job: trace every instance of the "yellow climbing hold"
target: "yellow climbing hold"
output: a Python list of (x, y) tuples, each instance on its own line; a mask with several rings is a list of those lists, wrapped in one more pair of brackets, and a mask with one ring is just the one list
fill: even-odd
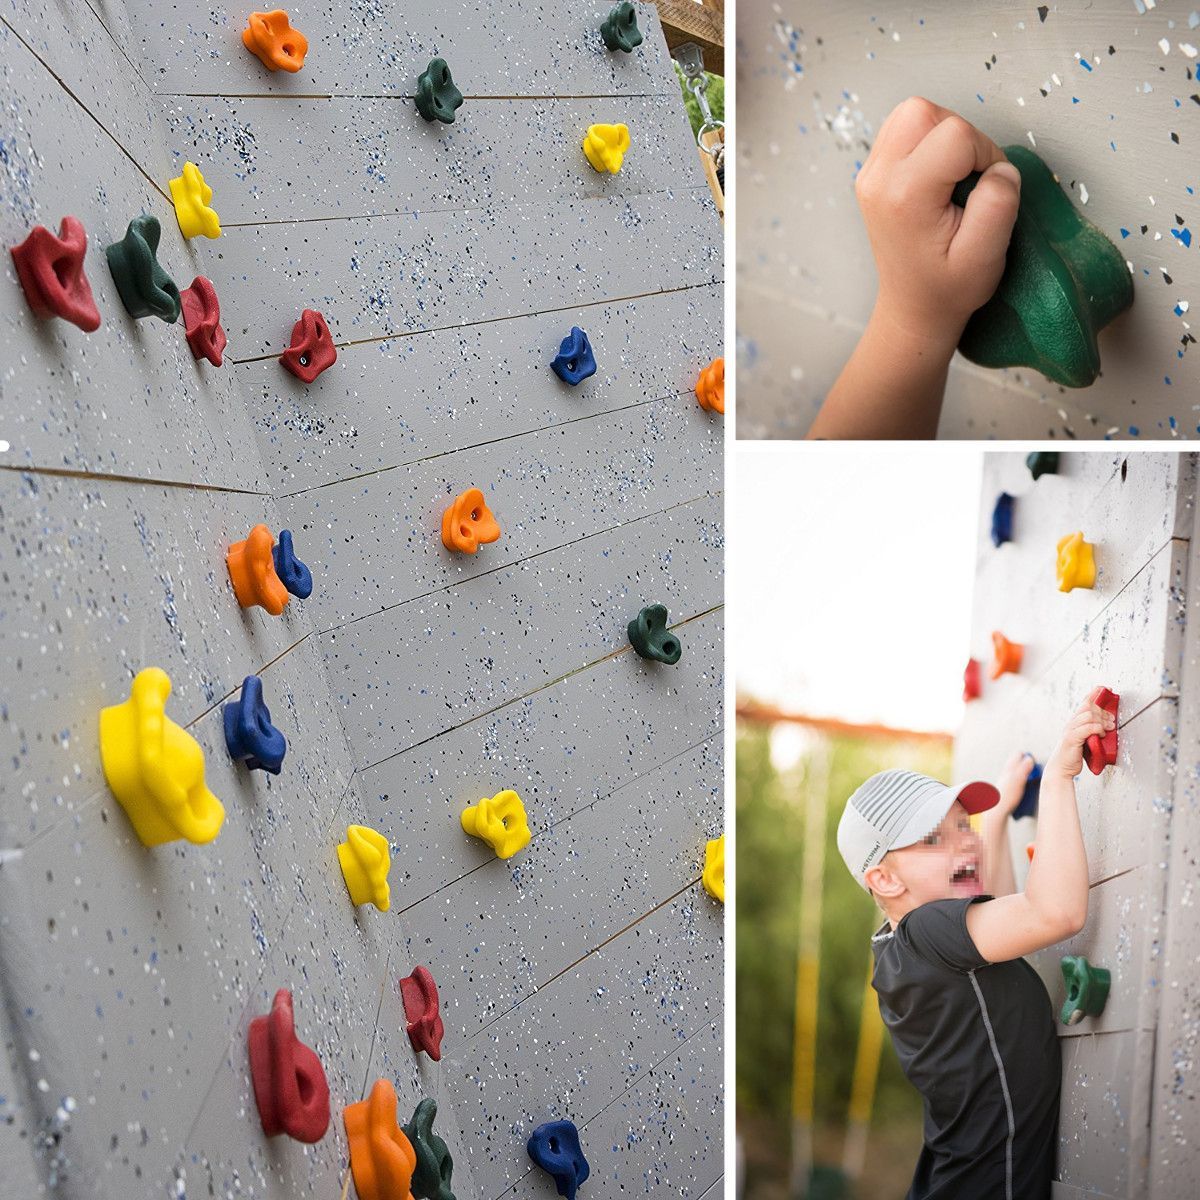
[(390, 864), (389, 841), (376, 831), (363, 825), (349, 825), (345, 841), (337, 847), (339, 861), (352, 902), (356, 907), (370, 903), (380, 911), (387, 912), (390, 906), (390, 890), (387, 880)]
[(190, 162), (185, 162), (181, 175), (168, 181), (179, 226), (185, 238), (200, 236), (215, 239), (220, 237), (221, 229), (218, 215), (209, 205), (213, 195), (212, 188), (207, 185), (199, 168)]
[(590, 126), (583, 142), (583, 148), (588, 161), (597, 172), (616, 173), (620, 170), (624, 155), (630, 147), (630, 135), (626, 125), (595, 124)]
[(475, 805), (464, 809), (461, 815), (462, 828), (470, 835), (479, 837), (490, 845), (501, 860), (510, 858), (527, 845), (532, 838), (522, 801), (516, 791), (504, 790), (491, 799), (483, 798)]
[(1057, 564), (1056, 571), (1058, 590), (1068, 592), (1075, 588), (1090, 588), (1094, 586), (1096, 570), (1094, 556), (1094, 545), (1083, 540), (1082, 532), (1076, 532), (1061, 539), (1057, 544)]
[(723, 833), (719, 838), (707, 841), (705, 851), (705, 860), (702, 876), (702, 883), (705, 891), (723, 904), (725, 897), (724, 868), (725, 858), (725, 836)]
[(140, 840), (148, 847), (183, 839), (199, 845), (213, 841), (222, 827), (225, 814), (224, 807), (205, 785), (203, 751), (197, 740), (165, 715), (165, 702), (171, 691), (171, 681), (163, 670), (153, 667), (141, 670), (133, 680), (129, 700), (100, 710), (100, 750), (103, 769), (109, 786), (128, 815)]

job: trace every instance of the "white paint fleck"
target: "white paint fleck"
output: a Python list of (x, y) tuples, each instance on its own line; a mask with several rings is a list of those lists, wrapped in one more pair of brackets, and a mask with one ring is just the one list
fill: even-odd
[(1036, 148), (1036, 141), (1034, 135), (1031, 131), (1027, 131), (1027, 136), (1032, 146)]
[(1023, 107), (1025, 106), (1025, 101), (1023, 97), (1017, 97), (1017, 105)]
[(1179, 50), (1190, 59), (1196, 59), (1198, 51), (1196, 46), (1189, 43), (1179, 43)]
[(1185, 313), (1189, 310), (1190, 302), (1186, 300), (1182, 299), (1177, 302), (1177, 306), (1181, 312)]
[(1080, 191), (1081, 203), (1085, 205), (1087, 204), (1089, 197), (1088, 191), (1085, 185), (1081, 181), (1080, 186)]
[(1160, 39), (1158, 43), (1159, 47), (1164, 55), (1169, 55), (1170, 49), (1170, 41), (1165, 37)]

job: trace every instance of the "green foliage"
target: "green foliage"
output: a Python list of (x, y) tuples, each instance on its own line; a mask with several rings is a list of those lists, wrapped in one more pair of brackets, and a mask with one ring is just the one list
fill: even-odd
[[(705, 94), (714, 118), (719, 121), (724, 121), (724, 78), (706, 72), (708, 84)], [(674, 67), (680, 85), (693, 135), (697, 134), (701, 126), (703, 119), (699, 105), (691, 91), (686, 87), (686, 77), (676, 61)]]

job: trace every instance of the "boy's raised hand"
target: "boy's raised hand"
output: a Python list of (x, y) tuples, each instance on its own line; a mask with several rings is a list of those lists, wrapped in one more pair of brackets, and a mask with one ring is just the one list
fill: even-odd
[(1015, 752), (1006, 763), (997, 781), (997, 787), (1000, 794), (999, 801), (985, 816), (993, 812), (1006, 819), (1020, 804), (1026, 784), (1035, 764), (1034, 756), (1026, 752)]
[(1058, 745), (1045, 766), (1043, 775), (1054, 773), (1072, 780), (1083, 771), (1083, 747), (1090, 736), (1102, 736), (1113, 729), (1116, 723), (1115, 717), (1092, 702), (1084, 701), (1069, 720)]

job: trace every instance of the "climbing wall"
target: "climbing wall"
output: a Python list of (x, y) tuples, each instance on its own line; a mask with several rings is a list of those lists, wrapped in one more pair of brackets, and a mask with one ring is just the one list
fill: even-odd
[(1065, 389), (1029, 369), (988, 370), (954, 357), (939, 436), (963, 438), (1157, 438), (1200, 435), (1195, 399), (1200, 392), (1200, 357), (1190, 330), (1200, 302), (1200, 178), (1196, 169), (1200, 132), (1200, 7), (1188, 0), (1117, 0), (1039, 5), (1032, 0), (1001, 0), (983, 5), (948, 0), (880, 6), (852, 0), (837, 4), (778, 0), (741, 6), (737, 16), (738, 82), (737, 214), (739, 437), (797, 437), (804, 433), (863, 331), (873, 304), (878, 277), (854, 193), (854, 180), (887, 113), (909, 95), (922, 95), (965, 116), (1001, 145), (1020, 144), (1042, 156), (1080, 212), (1117, 245), (1133, 273), (1135, 305), (1099, 337), (1103, 376), (1088, 389)]
[[(1194, 456), (1138, 453), (1123, 455), (1061, 454), (1059, 473), (1033, 480), (1020, 454), (992, 454), (985, 461), (970, 653), (984, 663), (982, 697), (969, 702), (956, 748), (955, 778), (995, 778), (1011, 752), (1025, 750), (1044, 763), (1071, 712), (1096, 687), (1104, 684), (1120, 695), (1118, 761), (1097, 777), (1085, 769), (1075, 785), (1092, 882), (1087, 924), (1077, 936), (1032, 957), (1057, 1012), (1065, 998), (1061, 956), (1077, 954), (1112, 973), (1111, 993), (1102, 1013), (1068, 1027), (1058, 1023), (1063, 1073), (1056, 1200), (1086, 1196), (1173, 1198), (1191, 1196), (1200, 1166), (1200, 1102), (1196, 1074), (1200, 1051), (1200, 967), (1193, 909), (1200, 834), (1200, 748), (1197, 741), (1200, 658), (1195, 630), (1200, 619), (1195, 500), (1197, 465)], [(1060, 593), (1055, 580), (1056, 543), (1077, 530), (1095, 545), (1096, 585)], [(988, 680), (993, 630), (1025, 646), (1020, 672)], [(1014, 496), (1013, 541), (995, 549), (990, 538), (992, 508), (1001, 491)], [(1029, 817), (1010, 824), (1014, 864), (1023, 882), (1037, 821)]]
[[(459, 1197), (554, 1196), (554, 1182), (528, 1160), (524, 1143), (541, 1121), (573, 1119), (592, 1169), (582, 1194), (720, 1195), (722, 1174), (722, 911), (700, 886), (706, 841), (722, 832), (722, 424), (692, 394), (698, 372), (722, 352), (722, 238), (653, 5), (637, 6), (645, 42), (629, 55), (606, 51), (598, 31), (608, 3), (303, 1), (288, 10), (310, 45), (302, 72), (269, 74), (239, 38), (251, 7), (124, 0), (11, 0), (0, 13), (0, 227), (6, 247), (71, 213), (89, 232), (86, 268), (104, 324), (94, 334), (32, 315), (7, 252), (0, 267), (0, 1174), (5, 1195), (336, 1197), (351, 1186), (341, 1112), (384, 1077), (397, 1088), (400, 1120), (433, 1096)], [(171, 676), (167, 713), (198, 740), (227, 820), (215, 842), (143, 848), (101, 773), (97, 718), (147, 665)], [(317, 1145), (264, 1137), (251, 1088), (246, 1031), (281, 986), (293, 990), (298, 1035), (318, 1052), (330, 1084), (334, 1120)], [(214, 282), (229, 343), (222, 368), (193, 359), (181, 327), (127, 316), (103, 254), (140, 212), (162, 221), (160, 260), (181, 288), (200, 273)], [(277, 617), (236, 604), (224, 554), (257, 523), (291, 529), (316, 588)], [(248, 771), (226, 751), (221, 710), (253, 672), (289, 748), (280, 776)], [(391, 843), (391, 911), (352, 907), (335, 852), (351, 822), (378, 828)], [(508, 787), (522, 795), (534, 838), (507, 863), (460, 827), (461, 810)], [(437, 980), (446, 1030), (440, 1064), (412, 1051), (397, 981), (421, 963)], [(504, 534), (472, 558), (441, 546), (441, 511), (469, 486), (481, 486)], [(309, 386), (282, 370), (278, 360), (302, 308), (321, 310), (338, 348), (337, 362)], [(167, 187), (187, 159), (202, 169), (224, 228), (219, 240), (182, 239)], [(416, 76), (441, 54), (467, 98), (453, 125), (425, 123), (414, 109)], [(630, 618), (661, 601), (684, 651), (675, 667), (639, 659), (625, 635)], [(593, 172), (580, 147), (593, 122), (626, 122), (633, 142), (619, 175)], [(548, 368), (573, 324), (586, 329), (600, 369), (575, 389)]]

